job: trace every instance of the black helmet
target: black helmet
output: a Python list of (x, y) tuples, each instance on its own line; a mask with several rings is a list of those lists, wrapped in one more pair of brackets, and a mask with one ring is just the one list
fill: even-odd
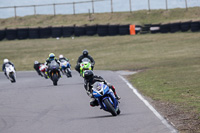
[(85, 48), (85, 50), (83, 50), (83, 56), (88, 56), (88, 52)]
[(93, 78), (94, 74), (92, 70), (85, 70), (84, 75), (85, 80), (89, 81), (89, 80)]

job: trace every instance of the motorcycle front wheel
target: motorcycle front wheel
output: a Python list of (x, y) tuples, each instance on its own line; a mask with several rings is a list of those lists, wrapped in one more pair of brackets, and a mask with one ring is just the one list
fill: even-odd
[(71, 71), (67, 69), (66, 77), (67, 76), (68, 77), (72, 77)]
[(113, 116), (117, 116), (117, 111), (116, 113), (115, 109), (108, 99), (105, 99), (104, 102), (108, 110)]
[(53, 74), (52, 81), (53, 79), (53, 85), (56, 86), (57, 84), (58, 78), (57, 74)]
[(11, 82), (12, 83), (16, 82), (16, 80), (14, 74), (10, 74)]

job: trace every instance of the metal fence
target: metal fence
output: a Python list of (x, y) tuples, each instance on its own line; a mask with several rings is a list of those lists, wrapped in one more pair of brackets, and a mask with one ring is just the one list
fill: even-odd
[[(90, 9), (88, 9), (88, 12), (81, 12), (84, 13), (96, 13), (95, 11), (95, 7), (94, 5), (99, 2), (106, 2), (107, 6), (107, 8), (111, 8), (109, 10), (111, 11), (108, 11), (112, 13), (114, 12), (113, 3), (114, 5), (114, 0), (91, 0), (89, 1), (76, 2), (66, 3), (56, 3), (50, 4), (32, 5), (20, 6), (16, 6), (0, 7), (0, 11), (4, 9), (9, 9), (7, 8), (13, 9), (13, 16), (15, 16), (15, 18), (19, 15), (18, 13), (18, 9), (21, 8), (32, 8), (33, 12), (32, 12), (33, 14), (31, 15), (37, 15), (39, 11), (37, 9), (40, 7), (52, 7), (48, 14), (53, 14), (55, 17), (57, 14), (57, 12), (58, 6), (63, 5), (70, 5), (71, 7), (71, 9), (74, 15), (77, 14), (76, 11), (76, 6), (80, 4), (86, 4), (84, 3), (90, 4)], [(126, 10), (132, 12), (133, 10), (134, 0), (128, 0), (126, 1), (129, 6)], [(151, 5), (153, 5), (151, 0), (144, 0), (140, 2), (144, 2), (146, 1), (147, 5), (147, 8), (145, 8), (149, 11), (151, 11)], [(165, 9), (168, 10), (169, 6), (168, 7), (169, 0), (164, 0), (165, 2)], [(187, 0), (182, 0), (184, 3), (186, 10), (188, 9), (188, 4)], [(83, 6), (82, 8), (84, 8)]]

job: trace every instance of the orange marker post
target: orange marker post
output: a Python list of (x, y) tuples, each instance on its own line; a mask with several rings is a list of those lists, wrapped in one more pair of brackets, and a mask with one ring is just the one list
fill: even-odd
[(130, 25), (130, 35), (136, 35), (135, 26), (136, 25)]

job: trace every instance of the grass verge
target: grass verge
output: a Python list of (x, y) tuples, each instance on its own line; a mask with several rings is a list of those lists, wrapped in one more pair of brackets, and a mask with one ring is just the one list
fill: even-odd
[(131, 12), (126, 12), (104, 13), (98, 13), (92, 14), (91, 20), (89, 17), (89, 14), (66, 15), (55, 15), (57, 16), (49, 15), (43, 15), (29, 16), (13, 18), (4, 19), (0, 19), (0, 29), (9, 28), (33, 27), (40, 27), (52, 26), (73, 25), (81, 25), (90, 24), (88, 25), (97, 24), (109, 24), (107, 23), (114, 24), (144, 24), (161, 23), (165, 23), (181, 21), (195, 20), (199, 20), (200, 16), (200, 7), (195, 7), (191, 8), (187, 8), (189, 9), (187, 10), (179, 8), (167, 10), (167, 11), (162, 9), (158, 10), (151, 10), (151, 12), (150, 12), (146, 10), (137, 11), (130, 13)]

